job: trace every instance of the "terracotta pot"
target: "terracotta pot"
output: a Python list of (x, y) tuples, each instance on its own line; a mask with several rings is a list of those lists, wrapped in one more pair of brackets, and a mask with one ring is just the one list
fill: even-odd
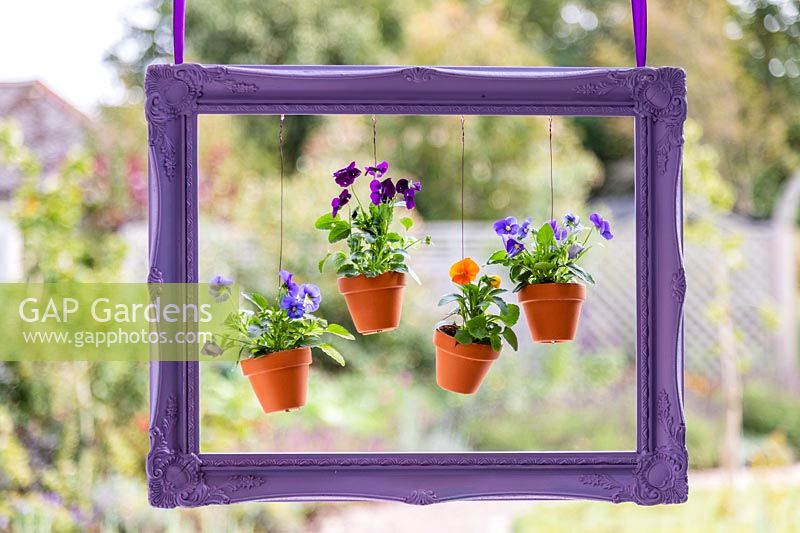
[(274, 353), (256, 358), (241, 360), (242, 373), (248, 377), (256, 395), (265, 413), (290, 410), (299, 408), (306, 405), (309, 368), (312, 362), (311, 350), (308, 346)]
[(340, 293), (344, 296), (348, 309), (357, 331), (362, 334), (370, 334), (393, 330), (399, 326), (402, 306), (403, 290), (406, 284), (406, 277), (405, 273), (390, 272), (371, 278), (365, 276), (351, 277), (340, 277), (337, 282)]
[(476, 344), (463, 345), (457, 342), (455, 338), (437, 328), (434, 332), (433, 342), (436, 348), (436, 369), (437, 385), (446, 390), (463, 394), (475, 394), (494, 361), (499, 357), (500, 353), (493, 350), (490, 345)]
[(528, 285), (519, 291), (518, 298), (526, 317), (531, 335), (534, 341), (544, 343), (557, 343), (570, 341), (574, 339), (576, 332), (582, 304), (586, 296), (586, 288), (583, 284), (571, 283), (547, 283)]

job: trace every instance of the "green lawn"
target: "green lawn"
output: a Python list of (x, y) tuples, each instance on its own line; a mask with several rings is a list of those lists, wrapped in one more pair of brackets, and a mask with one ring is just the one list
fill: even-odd
[(757, 473), (754, 482), (731, 491), (718, 487), (707, 487), (692, 489), (692, 480), (690, 476), (690, 493), (688, 502), (682, 505), (649, 507), (639, 507), (632, 504), (611, 505), (604, 502), (549, 502), (537, 504), (535, 509), (515, 522), (515, 533), (575, 531), (610, 532), (618, 533), (631, 532), (750, 532), (800, 532), (800, 480), (796, 476), (781, 482), (759, 480)]

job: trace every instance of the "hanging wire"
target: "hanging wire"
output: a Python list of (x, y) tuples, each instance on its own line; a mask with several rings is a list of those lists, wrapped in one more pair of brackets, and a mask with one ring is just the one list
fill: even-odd
[(465, 254), (465, 244), (464, 215), (464, 208), (465, 204), (464, 195), (464, 186), (465, 152), (465, 119), (464, 115), (460, 115), (461, 135), (461, 166), (460, 170), (461, 206), (461, 257), (463, 261)]
[(377, 126), (376, 115), (371, 115), (372, 120), (373, 146), (373, 150), (374, 166), (378, 167), (377, 166), (377, 146), (376, 142), (377, 134)]
[(553, 119), (551, 115), (548, 119), (549, 148), (550, 168), (550, 184), (551, 206), (551, 220), (554, 220), (554, 193), (553, 170), (553, 156), (552, 133)]
[(282, 270), (283, 240), (284, 235), (284, 128), (285, 114), (280, 114), (279, 133), (279, 143), (280, 165), (280, 206), (279, 217), (280, 221), (279, 254), (279, 271)]

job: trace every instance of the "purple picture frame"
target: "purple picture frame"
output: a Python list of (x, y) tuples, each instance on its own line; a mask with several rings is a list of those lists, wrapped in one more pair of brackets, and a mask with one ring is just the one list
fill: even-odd
[(291, 501), (380, 499), (423, 505), (461, 499), (533, 499), (580, 498), (647, 505), (686, 502), (688, 492), (683, 395), (683, 307), (686, 285), (682, 256), (682, 161), (683, 127), (687, 111), (685, 73), (679, 68), (541, 68), (358, 66), (208, 66), (186, 64), (149, 66), (146, 78), (146, 114), (149, 130), (149, 283), (197, 282), (198, 202), (197, 146), (198, 114), (581, 115), (585, 116), (635, 116), (635, 178), (637, 273), (637, 450), (624, 452), (328, 453), (199, 453), (199, 362), (153, 362), (150, 371), (150, 450), (146, 462), (150, 504), (164, 508), (253, 501)]

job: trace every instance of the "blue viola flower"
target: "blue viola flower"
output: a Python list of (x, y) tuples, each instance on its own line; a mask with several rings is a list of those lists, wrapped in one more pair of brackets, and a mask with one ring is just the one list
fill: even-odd
[(296, 293), (298, 288), (297, 284), (293, 280), (293, 274), (286, 270), (281, 270), (279, 273), (280, 278), (283, 286), (287, 288), (290, 293)]
[(303, 317), (305, 313), (305, 304), (303, 300), (299, 298), (297, 294), (289, 293), (282, 298), (280, 302), (280, 306), (287, 314), (290, 318), (299, 319)]
[(336, 218), (341, 208), (348, 204), (352, 196), (348, 189), (344, 189), (338, 196), (333, 198), (331, 202), (332, 212), (332, 217)]
[(415, 182), (409, 180), (405, 178), (403, 178), (397, 181), (396, 191), (404, 196), (407, 209), (413, 209), (415, 206), (415, 196), (417, 192), (421, 191), (422, 187), (421, 183), (419, 181)]
[(602, 216), (595, 212), (591, 214), (589, 218), (596, 228), (602, 237), (607, 240), (611, 240), (613, 238), (613, 234), (610, 229), (610, 225), (608, 221), (603, 218)]
[(550, 219), (549, 223), (552, 229), (556, 240), (559, 241), (565, 240), (568, 235), (568, 231), (567, 228), (561, 227), (555, 219)]
[(388, 161), (383, 161), (375, 166), (367, 166), (365, 169), (365, 174), (374, 176), (376, 178), (380, 178), (387, 173), (389, 166)]
[(519, 226), (515, 217), (506, 217), (495, 222), (493, 226), (495, 233), (501, 236), (508, 235), (516, 235), (519, 230)]
[(256, 325), (249, 325), (246, 329), (248, 337), (252, 338), (256, 338), (261, 337), (265, 333), (265, 329), (260, 326)]
[(321, 300), (321, 292), (318, 286), (311, 284), (302, 284), (298, 290), (299, 299), (301, 299), (304, 305), (305, 312), (310, 313), (317, 311), (319, 309)]
[(508, 257), (514, 257), (525, 249), (524, 245), (513, 237), (507, 237), (505, 240), (505, 249), (507, 253)]
[(342, 187), (348, 187), (353, 184), (357, 177), (361, 175), (360, 169), (356, 168), (356, 164), (353, 160), (348, 166), (334, 172), (333, 175), (337, 184)]
[(575, 259), (584, 249), (585, 248), (581, 245), (576, 243), (571, 245), (568, 248), (568, 255), (569, 259)]
[(532, 222), (530, 218), (526, 218), (519, 226), (517, 233), (517, 239), (521, 240), (527, 237), (530, 231)]
[(572, 213), (566, 213), (564, 216), (564, 223), (566, 226), (575, 227), (579, 226), (580, 222), (580, 217)]

